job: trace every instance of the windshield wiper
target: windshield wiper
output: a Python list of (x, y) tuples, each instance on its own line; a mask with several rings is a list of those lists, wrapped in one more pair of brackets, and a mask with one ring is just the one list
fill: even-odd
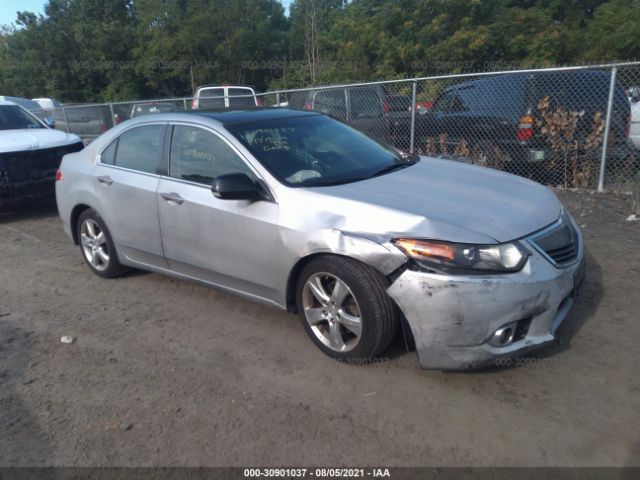
[(340, 185), (344, 184), (357, 182), (365, 179), (369, 177), (351, 177), (347, 178), (341, 178), (330, 180), (326, 180), (324, 181), (320, 180), (316, 182), (308, 182), (300, 186), (306, 187), (325, 186), (331, 186)]
[(402, 169), (415, 164), (419, 160), (410, 160), (412, 161), (399, 162), (385, 167), (376, 172), (369, 177), (371, 178), (383, 175), (398, 170)]

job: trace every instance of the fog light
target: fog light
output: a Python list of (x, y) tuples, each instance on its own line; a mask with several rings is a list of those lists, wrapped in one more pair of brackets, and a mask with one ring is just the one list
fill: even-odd
[(502, 347), (510, 344), (513, 340), (515, 332), (515, 323), (511, 323), (501, 327), (495, 331), (488, 341), (489, 344), (496, 347)]

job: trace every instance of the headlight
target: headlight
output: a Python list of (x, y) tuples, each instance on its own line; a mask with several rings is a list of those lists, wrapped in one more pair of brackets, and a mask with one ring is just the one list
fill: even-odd
[(432, 241), (400, 238), (392, 240), (393, 244), (421, 266), (437, 271), (464, 270), (474, 273), (503, 273), (519, 271), (523, 266), (530, 253), (519, 242), (515, 242), (496, 245), (482, 245), (460, 244)]

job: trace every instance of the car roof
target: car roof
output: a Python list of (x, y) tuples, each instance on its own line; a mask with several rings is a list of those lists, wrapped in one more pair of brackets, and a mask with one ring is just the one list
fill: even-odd
[(32, 100), (20, 97), (6, 96), (0, 96), (0, 101), (6, 102), (19, 105), (26, 109), (31, 111), (36, 110), (41, 110), (42, 108), (38, 103)]
[(198, 115), (213, 119), (225, 125), (237, 125), (259, 121), (308, 116), (317, 116), (321, 114), (315, 112), (290, 109), (279, 107), (257, 107), (246, 109), (194, 110), (183, 112), (185, 113)]
[(504, 82), (517, 79), (522, 79), (534, 77), (539, 81), (550, 81), (565, 76), (581, 77), (586, 79), (605, 78), (609, 78), (608, 74), (600, 70), (586, 69), (582, 70), (541, 71), (508, 73), (485, 76), (455, 84), (448, 87), (442, 90), (448, 92), (466, 88), (480, 84), (491, 82)]
[(254, 89), (255, 87), (256, 86), (245, 84), (212, 84), (208, 85), (204, 85), (198, 86), (196, 90), (204, 89), (209, 88), (222, 88), (226, 87), (231, 88), (243, 88)]

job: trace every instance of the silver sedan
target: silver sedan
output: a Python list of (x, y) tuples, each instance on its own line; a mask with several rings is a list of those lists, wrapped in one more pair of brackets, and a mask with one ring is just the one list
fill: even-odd
[(246, 111), (167, 113), (129, 120), (108, 131), (82, 151), (65, 156), (57, 176), (56, 193), (60, 215), (66, 231), (93, 272), (110, 279), (133, 267), (200, 282), (297, 312), (311, 340), (326, 354), (347, 361), (368, 361), (384, 352), (400, 328), (415, 344), (421, 366), (440, 369), (475, 368), (550, 342), (574, 301), (584, 270), (582, 239), (578, 228), (552, 191), (530, 180), (460, 162), (410, 155), (385, 146), (342, 123), (319, 114), (278, 108)]

